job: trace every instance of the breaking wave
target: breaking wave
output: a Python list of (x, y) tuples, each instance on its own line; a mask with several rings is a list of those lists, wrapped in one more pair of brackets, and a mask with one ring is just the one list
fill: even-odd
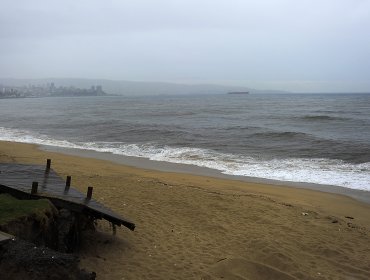
[(317, 158), (310, 159), (300, 158), (272, 159), (268, 160), (234, 154), (222, 153), (207, 149), (184, 147), (176, 147), (162, 146), (152, 143), (141, 144), (116, 142), (74, 142), (66, 140), (55, 139), (48, 136), (24, 130), (13, 129), (0, 127), (0, 140), (7, 141), (36, 144), (75, 149), (79, 149), (110, 153), (117, 155), (129, 156), (145, 158), (155, 161), (162, 161), (176, 163), (189, 164), (218, 170), (224, 174), (242, 176), (246, 176), (284, 181), (301, 182), (340, 186), (348, 188), (364, 190), (370, 191), (370, 162), (355, 164), (333, 159)]

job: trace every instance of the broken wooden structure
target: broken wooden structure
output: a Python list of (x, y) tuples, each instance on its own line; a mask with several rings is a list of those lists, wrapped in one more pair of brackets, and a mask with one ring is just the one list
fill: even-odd
[(135, 224), (127, 219), (120, 216), (92, 198), (93, 187), (88, 187), (86, 196), (71, 186), (71, 176), (67, 176), (65, 181), (54, 171), (51, 168), (51, 160), (48, 158), (46, 167), (39, 165), (33, 165), (6, 163), (0, 163), (0, 193), (8, 193), (19, 199), (35, 199), (44, 198), (48, 199), (59, 209), (64, 208), (76, 213), (81, 213), (86, 215), (95, 219), (105, 219), (115, 226), (119, 226), (123, 225), (131, 230), (135, 230)]

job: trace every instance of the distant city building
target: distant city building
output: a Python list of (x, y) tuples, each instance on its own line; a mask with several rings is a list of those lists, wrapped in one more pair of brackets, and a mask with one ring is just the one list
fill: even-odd
[(5, 85), (0, 85), (0, 98), (11, 98), (34, 97), (44, 97), (67, 96), (71, 97), (76, 96), (82, 96), (80, 97), (89, 96), (101, 96), (106, 94), (103, 90), (101, 85), (93, 85), (88, 89), (84, 89), (78, 88), (71, 86), (67, 87), (63, 86), (56, 87), (52, 81), (50, 84), (42, 85), (32, 85), (17, 87), (9, 87)]

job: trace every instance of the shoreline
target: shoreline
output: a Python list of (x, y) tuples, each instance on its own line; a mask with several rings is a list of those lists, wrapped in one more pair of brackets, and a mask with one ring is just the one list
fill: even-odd
[(278, 185), (266, 184), (180, 173), (159, 171), (127, 166), (102, 159), (88, 158), (41, 150), (35, 145), (10, 142), (0, 142), (0, 161), (33, 164), (44, 164), (47, 157), (52, 159), (51, 167), (61, 176), (72, 175), (72, 187), (84, 192), (87, 186), (94, 186), (93, 197), (117, 213), (132, 220), (137, 226), (134, 232), (121, 227), (112, 237), (110, 224), (98, 220), (98, 231), (84, 239), (84, 245), (79, 254), (81, 268), (96, 272), (99, 279), (233, 279), (370, 279), (370, 205), (344, 195)]
[[(5, 141), (34, 144), (39, 146), (43, 149), (82, 156), (90, 153), (89, 157), (113, 160), (121, 164), (164, 171), (185, 172), (190, 174), (209, 175), (216, 177), (224, 176), (224, 174), (230, 175), (229, 179), (238, 178), (244, 180), (256, 182), (260, 179), (267, 183), (282, 182), (286, 185), (293, 185), (307, 187), (318, 185), (336, 186), (347, 189), (361, 190), (370, 193), (368, 162), (353, 162), (340, 160), (341, 155), (336, 159), (315, 157), (311, 158), (301, 157), (261, 157), (257, 156), (249, 157), (235, 154), (231, 154), (200, 148), (178, 147), (156, 147), (156, 145), (126, 144), (119, 142), (77, 142), (66, 140), (59, 140), (38, 135), (26, 130), (0, 128), (4, 135), (1, 139)], [(362, 195), (358, 196), (362, 200)]]
[[(155, 177), (156, 179), (169, 178), (176, 183), (179, 181), (187, 181), (192, 182), (193, 180), (209, 182), (211, 181), (220, 182), (222, 186), (227, 186), (225, 189), (217, 187), (206, 187), (214, 191), (251, 191), (255, 193), (295, 200), (299, 195), (299, 200), (305, 200), (305, 196), (310, 197), (315, 197), (315, 199), (342, 198), (345, 200), (349, 200), (354, 204), (362, 204), (366, 207), (369, 207), (369, 216), (370, 214), (370, 192), (352, 189), (336, 186), (273, 180), (249, 177), (222, 174), (220, 171), (203, 167), (174, 163), (155, 161), (143, 158), (117, 155), (86, 150), (64, 148), (52, 146), (35, 144), (4, 141), (0, 141), (0, 158), (2, 149), (7, 145), (13, 146), (9, 150), (21, 149), (15, 153), (19, 157), (18, 153), (24, 149), (28, 152), (32, 151), (38, 156), (45, 154), (41, 162), (42, 165), (47, 158), (58, 158), (88, 162), (93, 161), (94, 166), (96, 161), (103, 166), (108, 165), (140, 176), (148, 174), (151, 178)], [(66, 176), (65, 170), (72, 170), (67, 166), (61, 167), (61, 162), (57, 166)], [(33, 160), (26, 160), (25, 163), (34, 163), (35, 156), (32, 156)], [(15, 162), (23, 163), (18, 157)]]
[(284, 181), (262, 178), (243, 176), (225, 174), (218, 170), (194, 165), (167, 162), (163, 161), (154, 161), (149, 159), (131, 156), (117, 155), (111, 153), (88, 150), (61, 147), (35, 144), (29, 144), (32, 145), (36, 145), (40, 150), (60, 153), (68, 155), (89, 158), (104, 160), (131, 167), (156, 171), (165, 172), (186, 174), (223, 179), (240, 181), (252, 183), (264, 184), (288, 187), (306, 189), (323, 192), (344, 195), (365, 203), (370, 204), (370, 191), (354, 189), (338, 186), (302, 182)]

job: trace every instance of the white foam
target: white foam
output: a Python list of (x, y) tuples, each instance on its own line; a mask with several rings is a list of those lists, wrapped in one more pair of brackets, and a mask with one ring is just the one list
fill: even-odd
[(77, 145), (65, 140), (57, 140), (41, 134), (36, 133), (32, 133), (29, 131), (24, 130), (12, 129), (0, 127), (0, 140), (6, 141), (35, 144), (54, 146), (60, 147), (71, 148), (79, 148)]
[(126, 144), (118, 142), (94, 142), (84, 143), (78, 142), (74, 143), (64, 140), (57, 140), (44, 135), (29, 132), (29, 131), (5, 128), (0, 127), (0, 140), (28, 143), (61, 147), (68, 148), (74, 148), (112, 153), (112, 154), (147, 158), (151, 160), (194, 165), (218, 170), (225, 174), (287, 181), (313, 183), (340, 186), (355, 189), (370, 191), (370, 162), (359, 164), (350, 164), (339, 160), (323, 159), (307, 159), (295, 158), (283, 159), (263, 160), (250, 157), (216, 152), (211, 150), (185, 147), (181, 148), (175, 148), (166, 146), (160, 147), (151, 143), (143, 144)]

